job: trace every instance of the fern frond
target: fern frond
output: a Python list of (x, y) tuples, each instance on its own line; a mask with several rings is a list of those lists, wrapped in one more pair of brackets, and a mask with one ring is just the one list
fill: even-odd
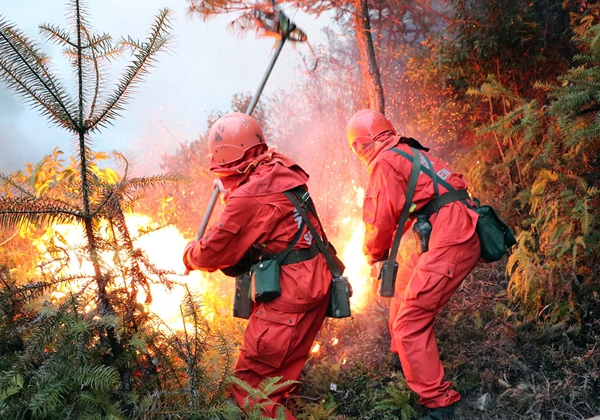
[(266, 395), (270, 395), (279, 390), (283, 388), (289, 387), (295, 385), (300, 384), (300, 382), (295, 380), (289, 380), (281, 381), (282, 377), (273, 377), (269, 378), (266, 378), (260, 383), (259, 387)]
[(107, 392), (117, 390), (119, 383), (119, 372), (112, 366), (101, 365), (91, 366), (85, 365), (79, 367), (72, 375), (72, 377), (81, 388), (88, 387), (97, 391)]

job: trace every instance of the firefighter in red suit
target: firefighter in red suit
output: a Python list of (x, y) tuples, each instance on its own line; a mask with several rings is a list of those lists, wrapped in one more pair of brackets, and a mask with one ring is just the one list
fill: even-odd
[[(281, 295), (270, 302), (254, 304), (235, 368), (235, 376), (256, 388), (267, 377), (282, 377), (282, 381), (299, 379), (315, 338), (323, 323), (327, 310), (332, 277), (323, 254), (314, 251), (317, 246), (294, 206), (282, 192), (306, 184), (309, 176), (294, 161), (268, 147), (264, 140), (262, 130), (252, 117), (241, 113), (231, 113), (215, 122), (209, 133), (210, 171), (217, 176), (226, 192), (224, 210), (217, 222), (209, 225), (204, 237), (187, 245), (182, 259), (188, 270), (224, 271), (244, 265), (243, 261), (254, 260), (257, 253), (273, 255), (282, 252), (296, 236), (299, 229), (304, 230), (292, 250), (301, 250), (306, 256), (304, 261), (289, 263), (282, 262), (280, 273)], [(275, 404), (267, 403), (263, 416), (276, 418), (278, 410), (284, 410), (287, 419), (294, 419), (292, 413), (282, 405), (284, 397), (295, 389), (294, 385), (278, 389), (270, 398)], [(240, 387), (233, 387), (233, 393), (239, 406), (244, 408), (247, 395)], [(312, 225), (322, 234), (320, 223), (310, 214)], [(265, 401), (251, 401), (251, 404), (265, 404)]]
[[(443, 206), (429, 217), (432, 228), (427, 252), (416, 253), (410, 257), (408, 262), (400, 266), (396, 277), (395, 294), (390, 304), (389, 326), (392, 338), (391, 351), (398, 354), (409, 387), (420, 396), (420, 404), (430, 409), (425, 419), (454, 419), (454, 408), (460, 396), (445, 379), (433, 329), (435, 316), (445, 305), (477, 263), (480, 255), (480, 244), (475, 230), (478, 215), (459, 200)], [(463, 175), (454, 172), (443, 162), (427, 153), (428, 149), (413, 139), (398, 136), (390, 122), (381, 113), (371, 110), (361, 110), (350, 119), (347, 126), (348, 141), (353, 150), (367, 166), (369, 181), (363, 208), (363, 218), (366, 228), (363, 249), (369, 263), (375, 268), (387, 259), (406, 199), (405, 195), (413, 162), (390, 149), (395, 148), (412, 155), (411, 146), (420, 152), (422, 166), (429, 167), (422, 155), (426, 153), (436, 174), (458, 190), (465, 190), (467, 185)], [(413, 216), (436, 196), (432, 178), (420, 171), (411, 207)], [(402, 228), (404, 233), (411, 227), (414, 217), (410, 218)], [(448, 191), (438, 184), (440, 196)]]

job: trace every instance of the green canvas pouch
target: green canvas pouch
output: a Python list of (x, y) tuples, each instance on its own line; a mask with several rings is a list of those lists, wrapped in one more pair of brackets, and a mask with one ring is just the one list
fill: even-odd
[(494, 262), (500, 260), (510, 247), (514, 246), (517, 242), (509, 227), (501, 220), (493, 208), (488, 205), (482, 205), (475, 208), (475, 210), (479, 215), (478, 221), (476, 226), (476, 230), (480, 240), (481, 250), (481, 259), (486, 262)]
[(326, 316), (333, 318), (343, 318), (351, 316), (350, 300), (349, 300), (352, 295), (352, 290), (347, 278), (340, 276), (332, 279), (332, 282), (330, 292), (330, 297)]
[(281, 295), (280, 276), (280, 267), (281, 263), (290, 252), (301, 236), (304, 222), (302, 222), (296, 235), (283, 252), (269, 258), (262, 259), (251, 267), (252, 291), (252, 301), (259, 303), (263, 303), (271, 301), (275, 299)]
[(252, 285), (252, 299), (256, 302), (262, 303), (271, 301), (280, 296), (281, 295), (280, 278), (280, 265), (277, 259), (261, 260), (251, 268)]

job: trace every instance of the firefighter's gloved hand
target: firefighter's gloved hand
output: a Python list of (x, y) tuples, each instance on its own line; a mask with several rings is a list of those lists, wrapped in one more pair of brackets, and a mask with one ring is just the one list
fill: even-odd
[(184, 249), (183, 256), (183, 261), (184, 265), (188, 271), (191, 271), (195, 269), (189, 262), (189, 260), (188, 255), (198, 242), (198, 241), (195, 240), (189, 243), (188, 243)]
[(371, 265), (371, 269), (370, 276), (372, 279), (378, 279), (380, 274), (381, 269), (384, 262), (385, 261), (376, 261)]
[(223, 195), (224, 195), (228, 192), (227, 191), (224, 187), (222, 182), (220, 178), (215, 178), (213, 181), (213, 185), (219, 188), (220, 193)]

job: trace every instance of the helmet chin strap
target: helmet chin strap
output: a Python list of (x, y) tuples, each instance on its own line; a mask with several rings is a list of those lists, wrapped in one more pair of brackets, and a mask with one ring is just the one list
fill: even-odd
[(236, 169), (236, 173), (237, 172), (240, 174), (245, 174), (250, 168), (255, 167), (258, 165), (258, 161), (256, 160), (254, 160), (247, 165), (245, 169), (241, 170), (240, 169)]

